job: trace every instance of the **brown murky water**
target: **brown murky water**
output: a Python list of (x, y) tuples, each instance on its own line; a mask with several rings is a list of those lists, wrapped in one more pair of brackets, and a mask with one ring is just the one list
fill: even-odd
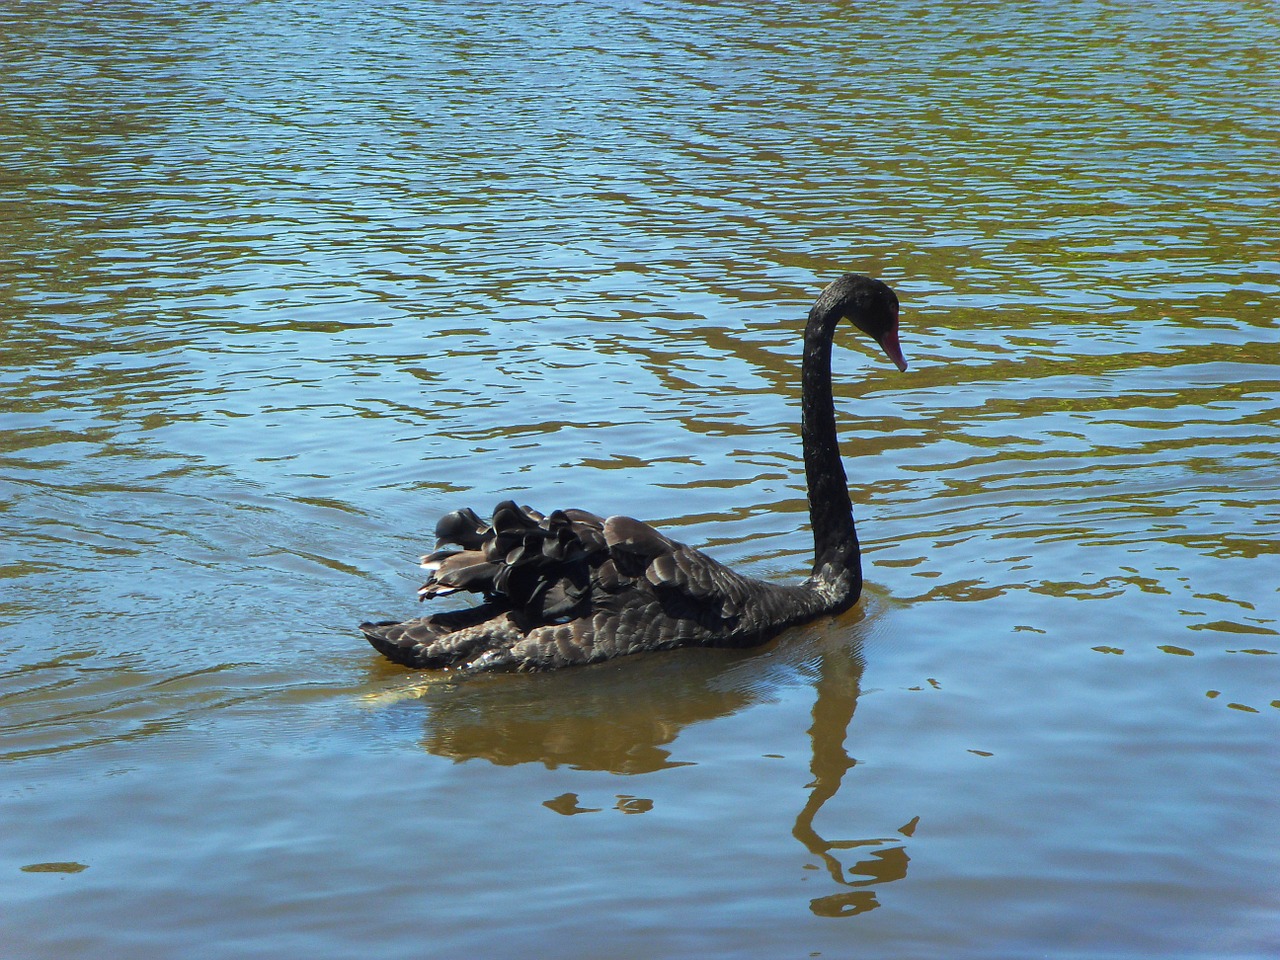
[[(0, 5), (0, 322), (3, 326), (0, 534), (0, 955), (25, 958), (340, 957), (1272, 957), (1280, 953), (1280, 678), (1279, 194), (1280, 16), (1270, 2), (816, 4), (365, 4), (317, 2)], [(839, 419), (868, 562), (868, 596), (849, 616), (789, 633), (759, 652), (682, 651), (552, 675), (451, 682), (386, 665), (353, 632), (358, 619), (414, 613), (415, 560), (439, 512), (501, 499), (636, 514), (758, 575), (801, 576), (809, 544), (797, 426), (798, 326), (820, 285), (846, 269), (882, 275), (900, 291), (910, 372), (900, 376), (857, 341), (836, 348)]]

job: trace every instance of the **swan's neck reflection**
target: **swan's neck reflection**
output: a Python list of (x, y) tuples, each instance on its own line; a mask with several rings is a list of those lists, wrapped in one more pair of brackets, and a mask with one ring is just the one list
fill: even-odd
[[(650, 774), (693, 762), (674, 758), (671, 747), (682, 730), (695, 723), (731, 716), (769, 698), (773, 682), (794, 683), (798, 675), (809, 674), (816, 694), (809, 731), (811, 753), (809, 795), (795, 819), (792, 834), (817, 860), (809, 869), (824, 869), (840, 891), (811, 901), (811, 911), (821, 916), (850, 916), (878, 907), (874, 886), (905, 877), (908, 861), (903, 839), (914, 831), (915, 820), (898, 829), (898, 836), (829, 840), (819, 833), (819, 819), (825, 805), (840, 791), (846, 773), (855, 765), (844, 746), (860, 691), (862, 663), (857, 646), (851, 647), (846, 626), (790, 646), (793, 655), (779, 660), (771, 674), (763, 658), (751, 651), (686, 650), (615, 665), (534, 676), (518, 675), (477, 678), (460, 686), (432, 684), (417, 702), (427, 706), (422, 746), (433, 754), (459, 760), (482, 758), (498, 766), (531, 763), (628, 775)], [(647, 813), (654, 805), (650, 799), (620, 794), (606, 802), (569, 792), (543, 802), (547, 809), (565, 816), (604, 812), (607, 806), (626, 814)], [(418, 710), (413, 711), (415, 724), (424, 722)]]
[[(845, 741), (860, 690), (862, 662), (856, 651), (828, 649), (821, 658), (809, 734), (812, 748), (810, 794), (795, 822), (792, 833), (823, 864), (834, 883), (852, 889), (811, 900), (811, 911), (820, 916), (851, 916), (879, 907), (876, 893), (867, 887), (905, 878), (909, 858), (899, 837), (849, 840), (827, 840), (818, 833), (814, 822), (824, 805), (839, 792), (846, 772), (857, 764), (845, 751)], [(833, 851), (864, 850), (871, 855), (847, 868)], [(900, 835), (911, 836), (918, 818), (899, 828)]]

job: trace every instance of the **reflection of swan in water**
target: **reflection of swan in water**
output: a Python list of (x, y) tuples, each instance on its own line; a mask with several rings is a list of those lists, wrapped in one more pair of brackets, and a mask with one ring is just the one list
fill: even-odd
[[(847, 916), (865, 912), (879, 906), (876, 894), (867, 887), (904, 878), (909, 860), (904, 847), (898, 839), (884, 838), (828, 842), (817, 832), (814, 822), (825, 803), (838, 793), (846, 772), (857, 763), (845, 751), (844, 743), (857, 701), (863, 664), (857, 650), (833, 649), (824, 652), (818, 665), (813, 710), (813, 723), (809, 730), (812, 748), (810, 769), (813, 776), (809, 798), (796, 819), (792, 833), (812, 854), (822, 861), (832, 880), (851, 890), (814, 899), (810, 905), (814, 913), (823, 916)], [(847, 871), (832, 850), (866, 850), (872, 859), (860, 861)], [(917, 822), (917, 817), (898, 830), (903, 836), (911, 836)], [(848, 880), (847, 872), (867, 878)]]
[[(858, 610), (827, 627), (799, 630), (786, 645), (748, 651), (687, 649), (656, 657), (636, 657), (623, 669), (610, 665), (535, 675), (490, 675), (456, 683), (441, 680), (429, 684), (419, 702), (427, 711), (422, 746), (431, 753), (457, 760), (484, 759), (499, 765), (534, 763), (624, 774), (642, 774), (685, 764), (670, 749), (680, 733), (691, 724), (733, 715), (749, 707), (774, 700), (781, 689), (809, 682), (814, 688), (809, 795), (793, 824), (792, 833), (843, 890), (811, 901), (812, 912), (825, 916), (850, 916), (879, 906), (872, 887), (905, 877), (908, 861), (903, 838), (914, 832), (915, 820), (898, 829), (901, 836), (831, 841), (819, 834), (816, 823), (826, 803), (840, 791), (845, 773), (856, 764), (843, 747), (860, 691), (862, 662), (856, 648), (850, 649), (850, 627), (863, 613)], [(601, 805), (566, 794), (544, 803), (551, 810), (566, 815), (599, 811)], [(647, 801), (624, 796), (615, 808), (632, 814), (648, 810)], [(846, 869), (837, 855), (846, 850), (870, 854)]]
[(458, 760), (483, 759), (502, 766), (526, 763), (625, 774), (640, 774), (685, 764), (672, 758), (669, 746), (684, 728), (696, 723), (733, 714), (771, 697), (768, 682), (735, 682), (740, 671), (734, 668), (760, 661), (755, 652), (688, 649), (668, 656), (633, 658), (623, 670), (607, 664), (588, 669), (531, 675), (499, 674), (468, 678), (465, 682), (439, 681), (429, 684), (421, 701), (428, 711), (422, 745), (428, 752)]

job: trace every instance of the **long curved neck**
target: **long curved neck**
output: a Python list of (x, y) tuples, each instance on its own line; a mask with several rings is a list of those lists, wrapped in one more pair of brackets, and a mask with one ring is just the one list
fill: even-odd
[(834, 331), (841, 318), (839, 310), (820, 311), (816, 305), (810, 312), (804, 335), (804, 351), (802, 363), (802, 435), (811, 523), (815, 544), (815, 556), (811, 582), (830, 596), (834, 607), (842, 609), (857, 601), (862, 585), (860, 553), (845, 472), (838, 445), (831, 379), (831, 354)]

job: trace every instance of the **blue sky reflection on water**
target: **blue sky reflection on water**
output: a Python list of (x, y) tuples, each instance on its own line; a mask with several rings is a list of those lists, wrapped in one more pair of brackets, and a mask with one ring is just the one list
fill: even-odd
[[(822, 6), (818, 4), (357, 5), (328, 2), (39, 7), (0, 14), (0, 135), (7, 156), (1, 246), (0, 720), (5, 838), (0, 844), (0, 938), (18, 957), (491, 956), (634, 956), (1265, 957), (1277, 954), (1277, 621), (1276, 316), (1277, 18), (1265, 3)], [(385, 665), (353, 631), (361, 618), (415, 614), (416, 559), (440, 512), (504, 499), (638, 515), (758, 576), (802, 576), (809, 548), (798, 434), (798, 326), (821, 284), (846, 269), (880, 274), (900, 291), (909, 374), (899, 375), (851, 337), (836, 345), (836, 401), (870, 584), (860, 609), (748, 652), (684, 651), (555, 675), (454, 683)]]

